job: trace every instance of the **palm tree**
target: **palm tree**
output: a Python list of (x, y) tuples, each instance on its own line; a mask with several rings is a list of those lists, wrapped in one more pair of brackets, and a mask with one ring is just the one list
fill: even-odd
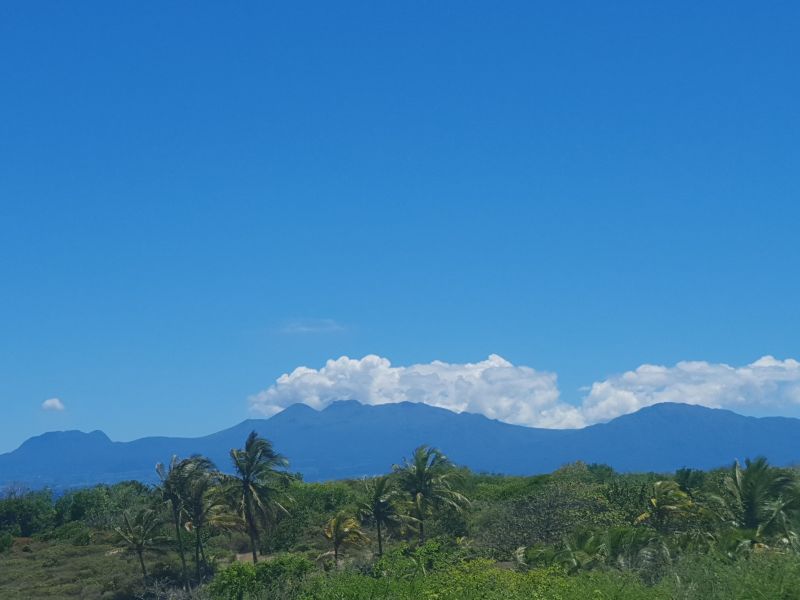
[(424, 445), (415, 449), (411, 460), (404, 460), (404, 465), (393, 467), (400, 489), (407, 494), (411, 502), (412, 517), (418, 522), (419, 541), (421, 545), (425, 540), (425, 518), (436, 508), (449, 507), (459, 512), (470, 503), (468, 499), (452, 488), (459, 475), (455, 470), (449, 459), (437, 449)]
[(747, 459), (743, 469), (737, 460), (733, 466), (729, 475), (724, 482), (725, 489), (728, 495), (728, 505), (734, 517), (734, 521), (739, 527), (754, 531), (756, 539), (777, 529), (784, 529), (789, 521), (787, 513), (795, 508), (798, 503), (798, 496), (789, 476), (769, 466), (765, 458), (759, 457), (753, 460)]
[(188, 586), (188, 577), (184, 545), (181, 531), (186, 502), (189, 493), (189, 489), (193, 478), (212, 469), (213, 465), (209, 459), (199, 456), (195, 456), (185, 459), (180, 459), (176, 456), (173, 456), (167, 468), (163, 463), (156, 464), (156, 470), (161, 482), (159, 488), (162, 499), (169, 504), (171, 511), (182, 569), (182, 576), (184, 588)]
[(674, 479), (683, 491), (693, 497), (697, 491), (701, 489), (706, 479), (706, 473), (701, 470), (689, 468), (681, 468), (676, 471)]
[(209, 527), (214, 527), (226, 530), (238, 529), (242, 521), (229, 511), (224, 495), (218, 484), (220, 479), (219, 474), (211, 471), (198, 472), (191, 480), (185, 502), (186, 522), (184, 526), (187, 531), (194, 534), (194, 557), (197, 581), (201, 579), (201, 564), (207, 564), (204, 550), (203, 539), (203, 532)]
[(669, 549), (664, 542), (664, 537), (660, 536), (649, 529), (637, 527), (611, 527), (602, 534), (602, 545), (608, 566), (623, 570), (636, 569), (644, 576), (644, 571), (656, 569), (665, 565), (672, 561)]
[(142, 508), (131, 515), (127, 510), (122, 512), (123, 522), (123, 527), (115, 527), (115, 530), (122, 539), (129, 551), (133, 552), (138, 558), (142, 572), (143, 578), (146, 582), (148, 574), (144, 560), (144, 552), (148, 549), (156, 547), (163, 542), (163, 538), (157, 534), (158, 530), (162, 525), (162, 521), (158, 512), (151, 508)]
[(323, 535), (332, 545), (332, 552), (334, 559), (334, 564), (339, 565), (339, 560), (340, 550), (343, 546), (350, 545), (357, 545), (368, 541), (367, 537), (359, 527), (358, 521), (353, 517), (340, 512), (339, 514), (330, 519), (323, 530)]
[(291, 477), (283, 469), (289, 465), (287, 459), (276, 452), (271, 443), (253, 431), (247, 438), (244, 449), (231, 449), (230, 454), (235, 472), (234, 476), (227, 476), (227, 489), (239, 515), (243, 518), (251, 543), (253, 563), (257, 563), (258, 559), (259, 536), (257, 522), (268, 523), (282, 513), (289, 513), (280, 501)]
[(378, 556), (383, 556), (382, 528), (400, 521), (400, 517), (396, 509), (395, 501), (398, 491), (392, 487), (391, 480), (387, 475), (365, 480), (365, 496), (359, 507), (362, 520), (375, 524), (377, 531)]
[[(588, 530), (580, 530), (575, 532), (563, 541), (563, 550), (554, 556), (570, 574), (582, 570), (590, 570), (596, 566), (604, 560), (604, 545), (601, 537)], [(547, 554), (539, 554), (538, 559), (544, 558)]]
[(664, 532), (670, 523), (677, 519), (688, 516), (693, 506), (691, 498), (680, 486), (677, 482), (670, 480), (664, 480), (653, 483), (646, 510), (636, 518), (636, 523), (650, 522), (657, 531)]

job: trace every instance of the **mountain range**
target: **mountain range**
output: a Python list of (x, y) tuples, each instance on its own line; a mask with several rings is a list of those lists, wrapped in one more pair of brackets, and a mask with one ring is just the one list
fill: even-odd
[(400, 403), (375, 406), (340, 400), (320, 411), (298, 403), (268, 419), (247, 420), (231, 428), (204, 437), (192, 438), (148, 437), (129, 442), (114, 442), (101, 431), (86, 433), (75, 431), (51, 432), (29, 439), (14, 451), (0, 455), (0, 487), (12, 484), (60, 489), (134, 479), (149, 483), (156, 481), (154, 465), (176, 455), (204, 454), (225, 471), (229, 465), (228, 450), (241, 446), (252, 429), (273, 442), (277, 450), (289, 458), (291, 471), (301, 473), (306, 481), (361, 477), (387, 472), (421, 443), (438, 447), (455, 462), (476, 471), (523, 475), (548, 472), (573, 461), (605, 463), (620, 471), (673, 471), (681, 467), (712, 468), (761, 454), (777, 465), (795, 464), (800, 458), (800, 419), (779, 417), (750, 418), (725, 410), (675, 403), (658, 404), (604, 423), (573, 430), (540, 429), (508, 424), (474, 414), (453, 412), (419, 403)]

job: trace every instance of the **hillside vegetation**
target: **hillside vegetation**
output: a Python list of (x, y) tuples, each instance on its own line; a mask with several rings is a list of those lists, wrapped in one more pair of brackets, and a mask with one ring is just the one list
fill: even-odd
[(772, 467), (762, 457), (710, 471), (683, 469), (671, 474), (618, 474), (606, 465), (569, 464), (550, 474), (530, 477), (477, 474), (454, 465), (438, 449), (420, 446), (383, 477), (306, 484), (268, 441), (252, 433), (240, 449), (230, 451), (230, 476), (203, 457), (177, 457), (157, 467), (159, 486), (131, 482), (75, 490), (58, 497), (46, 490), (6, 489), (0, 501), (0, 598), (158, 598), (342, 600), (351, 599), (559, 599), (612, 598), (701, 599), (800, 598), (800, 471)]

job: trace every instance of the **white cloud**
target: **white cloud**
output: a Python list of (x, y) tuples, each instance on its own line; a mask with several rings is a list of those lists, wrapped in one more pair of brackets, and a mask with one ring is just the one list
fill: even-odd
[(280, 329), (281, 333), (293, 335), (302, 334), (314, 334), (335, 333), (344, 331), (345, 327), (333, 319), (307, 319), (294, 319), (284, 324)]
[(478, 363), (451, 364), (439, 361), (408, 366), (392, 366), (389, 360), (375, 355), (368, 355), (361, 359), (341, 358), (329, 361), (320, 369), (301, 367), (279, 377), (274, 385), (250, 398), (252, 409), (265, 415), (272, 415), (292, 404), (301, 402), (319, 410), (337, 400), (353, 399), (365, 404), (382, 404), (405, 401), (420, 402), (460, 412), (464, 411), (478, 413), (507, 422), (542, 427), (578, 427), (584, 424), (577, 408), (560, 402), (556, 374), (537, 371), (529, 367), (513, 365), (496, 354)]
[(724, 364), (699, 361), (683, 361), (672, 367), (645, 364), (636, 369), (593, 384), (583, 403), (582, 410), (587, 422), (601, 422), (661, 402), (679, 402), (751, 413), (776, 414), (800, 408), (800, 362), (792, 359), (778, 360), (769, 355), (741, 368)]
[(319, 410), (337, 400), (353, 400), (372, 405), (405, 401), (421, 402), (455, 411), (477, 413), (509, 423), (548, 428), (573, 428), (606, 421), (660, 402), (677, 402), (729, 409), (747, 414), (800, 414), (800, 362), (792, 359), (780, 360), (767, 356), (743, 367), (697, 361), (683, 361), (671, 367), (645, 364), (635, 369), (592, 384), (579, 407), (560, 400), (556, 374), (515, 365), (495, 354), (480, 362), (459, 364), (438, 361), (407, 366), (392, 366), (388, 359), (373, 355), (358, 359), (344, 357), (328, 361), (320, 370), (302, 366), (278, 378), (275, 384), (250, 398), (253, 411), (270, 416), (299, 401)]
[(51, 398), (44, 401), (41, 406), (42, 410), (46, 411), (57, 412), (61, 412), (65, 410), (65, 406), (62, 401), (58, 398)]

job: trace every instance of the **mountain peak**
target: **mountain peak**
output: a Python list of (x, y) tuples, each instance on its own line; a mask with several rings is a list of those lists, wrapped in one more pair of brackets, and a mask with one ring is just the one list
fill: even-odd
[(333, 402), (324, 409), (323, 412), (340, 412), (345, 411), (349, 412), (356, 411), (365, 407), (365, 405), (356, 400), (350, 399), (344, 399), (342, 400), (337, 400)]
[(275, 416), (280, 415), (289, 416), (287, 415), (295, 416), (299, 416), (310, 415), (319, 412), (312, 407), (300, 402), (298, 402), (287, 407)]
[(20, 446), (20, 449), (40, 446), (53, 443), (104, 444), (112, 443), (109, 437), (103, 432), (99, 430), (95, 430), (90, 432), (85, 432), (77, 430), (59, 431), (47, 432), (29, 439)]

